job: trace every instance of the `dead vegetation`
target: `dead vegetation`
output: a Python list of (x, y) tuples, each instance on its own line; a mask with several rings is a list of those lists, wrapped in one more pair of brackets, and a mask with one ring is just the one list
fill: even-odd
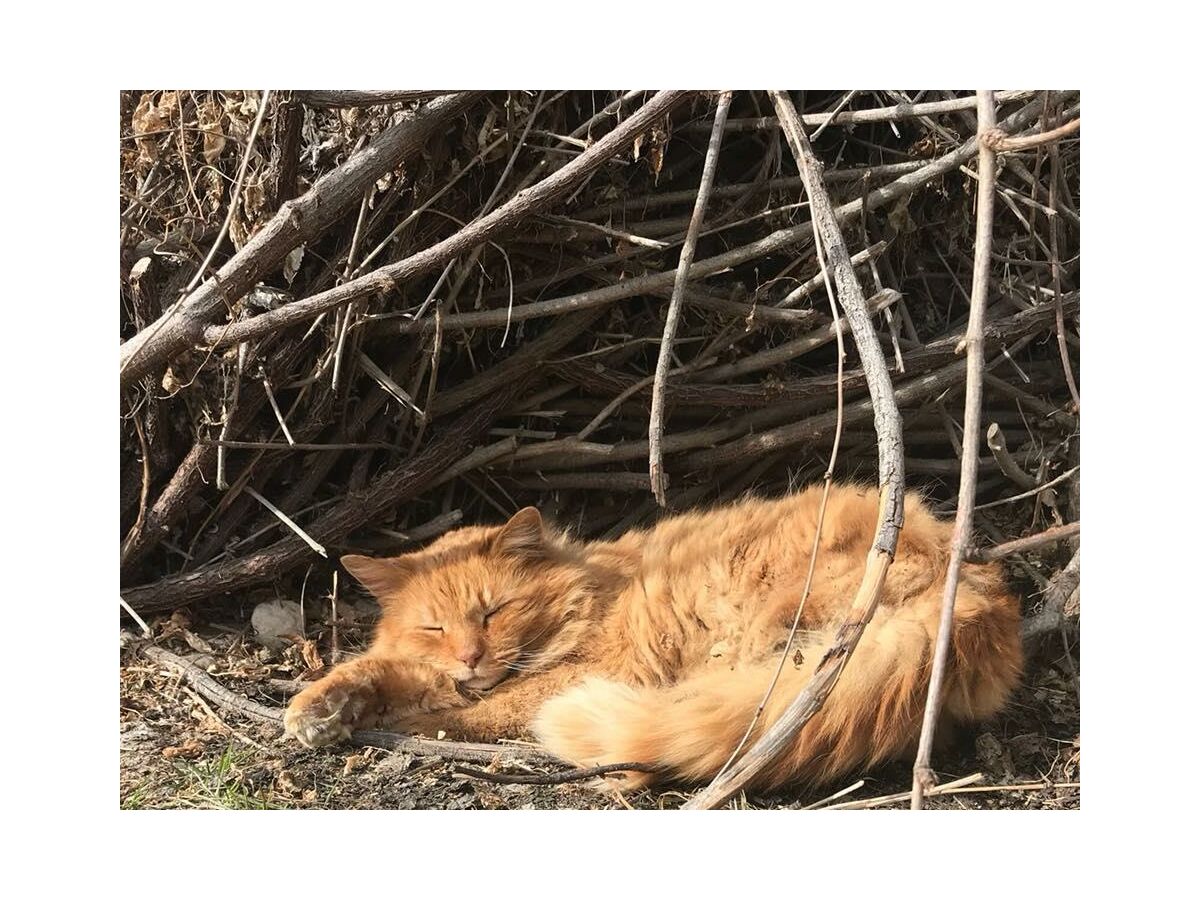
[[(401, 552), (461, 522), (494, 521), (529, 503), (588, 538), (613, 535), (662, 513), (651, 489), (651, 442), (660, 450), (669, 510), (719, 502), (751, 490), (772, 494), (822, 476), (837, 434), (838, 336), (817, 257), (807, 196), (767, 92), (734, 92), (682, 292), (672, 349), (660, 367), (659, 346), (708, 151), (718, 97), (700, 92), (244, 92), (128, 91), (121, 95), (122, 598), (153, 627), (154, 642), (189, 657), (224, 687), (278, 709), (297, 679), (309, 679), (367, 637), (374, 610), (333, 575), (341, 551)], [(975, 96), (962, 91), (792, 92), (873, 318), (902, 417), (906, 482), (953, 511), (962, 449), (964, 357), (977, 198)], [(1079, 93), (998, 92), (997, 190), (986, 326), (974, 553), (1078, 521)], [(279, 743), (277, 730), (223, 710), (131, 645), (123, 667), (123, 805), (440, 805), (470, 793), (473, 805), (568, 805), (681, 805), (668, 795), (607, 800), (582, 785), (486, 785), (427, 757), (355, 751), (339, 777), (326, 757)], [(986, 782), (930, 798), (927, 805), (1078, 805), (1078, 679), (1072, 625), (1078, 614), (1077, 530), (1001, 550), (1026, 598), (1034, 667), (1012, 714), (934, 761), (946, 781), (982, 772)], [(847, 340), (836, 477), (877, 481), (873, 409), (855, 346)], [(908, 791), (908, 781), (881, 774), (831, 805)], [(412, 764), (387, 787), (361, 780), (397, 757)], [(252, 610), (268, 600), (281, 613), (274, 628), (249, 626)], [(658, 368), (663, 412), (661, 442), (648, 428)], [(750, 804), (809, 805), (825, 798), (750, 798)], [(978, 788), (1039, 783), (1000, 795)]]

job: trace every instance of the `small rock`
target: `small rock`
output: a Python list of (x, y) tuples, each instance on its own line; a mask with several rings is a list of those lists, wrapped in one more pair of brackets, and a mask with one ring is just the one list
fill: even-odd
[(285, 600), (274, 600), (258, 604), (252, 613), (251, 624), (259, 641), (265, 646), (275, 649), (281, 649), (293, 638), (300, 638), (302, 630), (302, 613), (299, 604)]

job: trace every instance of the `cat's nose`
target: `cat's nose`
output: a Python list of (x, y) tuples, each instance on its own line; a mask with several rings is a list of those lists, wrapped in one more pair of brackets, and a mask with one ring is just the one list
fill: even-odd
[(482, 648), (475, 646), (460, 648), (457, 658), (469, 668), (473, 670), (483, 654)]

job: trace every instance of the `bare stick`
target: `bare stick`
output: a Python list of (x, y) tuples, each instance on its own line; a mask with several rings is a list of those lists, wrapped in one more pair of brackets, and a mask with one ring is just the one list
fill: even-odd
[[(911, 799), (911, 792), (901, 792), (879, 797), (847, 802), (826, 807), (828, 810), (851, 809), (866, 809)], [(981, 781), (984, 777), (982, 773), (975, 774), (941, 785), (936, 786), (929, 791), (927, 795), (932, 796), (950, 793)]]
[(129, 606), (123, 598), (119, 598), (121, 607), (125, 610), (127, 614), (131, 616), (138, 625), (142, 632), (144, 637), (152, 637), (152, 631), (143, 619), (137, 613), (133, 608)]
[(653, 773), (662, 771), (663, 767), (652, 764), (631, 762), (600, 765), (588, 768), (551, 773), (536, 773), (516, 774), (493, 772), (465, 766), (455, 766), (454, 773), (463, 775), (494, 783), (505, 784), (529, 784), (552, 785), (576, 782), (616, 773), (631, 772), (646, 772)]
[(987, 443), (1002, 472), (1011, 480), (1023, 489), (1030, 489), (1036, 486), (1036, 479), (1021, 469), (1009, 452), (1003, 432), (998, 424), (993, 422), (989, 427), (987, 433)]
[(323, 557), (328, 558), (328, 554), (324, 547), (310, 536), (294, 521), (252, 487), (246, 484), (244, 491), (255, 499), (274, 515), (286, 526), (296, 534), (315, 551)]
[(970, 549), (965, 556), (968, 561), (980, 563), (988, 563), (1016, 553), (1026, 552), (1053, 543), (1068, 539), (1080, 535), (1080, 522), (1064, 525), (1050, 528), (1037, 534), (1007, 542), (990, 547)]
[[(807, 114), (800, 117), (804, 126), (823, 126), (830, 123), (837, 125), (876, 122), (891, 122), (925, 116), (968, 110), (975, 106), (975, 98), (966, 97), (915, 104), (903, 103), (889, 107), (844, 112)], [(763, 117), (759, 118), (730, 120), (729, 131), (749, 131), (772, 130), (780, 127), (780, 120), (776, 117)], [(1034, 92), (1016, 90), (998, 93), (998, 98), (1001, 102), (1023, 99), (1028, 97)]]
[(286, 421), (279, 407), (275, 397), (268, 378), (264, 375), (262, 381), (264, 391), (275, 416), (288, 445), (295, 446), (296, 443), (286, 423)]
[(1022, 622), (1022, 638), (1028, 641), (1041, 635), (1060, 630), (1065, 620), (1065, 608), (1072, 596), (1077, 596), (1080, 585), (1080, 557), (1077, 548), (1072, 558), (1064, 569), (1051, 580), (1044, 593), (1044, 604), (1040, 613)]
[(1055, 142), (1080, 131), (1080, 119), (1077, 118), (1053, 130), (1033, 135), (1010, 137), (1000, 132), (991, 132), (979, 135), (980, 141), (990, 150), (995, 153), (1003, 153), (1014, 152), (1031, 149), (1045, 144)]
[(674, 286), (666, 315), (653, 384), (649, 428), (649, 466), (651, 489), (660, 507), (666, 508), (666, 487), (663, 466), (662, 442), (665, 408), (665, 389), (667, 374), (671, 364), (672, 348), (680, 317), (688, 275), (715, 176), (724, 127), (733, 94), (726, 90), (720, 94), (699, 188), (691, 219), (676, 270)]
[(980, 510), (992, 508), (1036, 495), (1066, 480), (1078, 472), (1080, 467), (1075, 466), (1052, 480), (1020, 494), (983, 504), (978, 505), (975, 509)]
[(829, 303), (838, 345), (837, 367), (836, 422), (833, 445), (824, 477), (824, 483), (806, 578), (788, 637), (771, 680), (740, 741), (716, 777), (720, 778), (734, 763), (751, 736), (775, 688), (789, 658), (811, 588), (820, 547), (826, 510), (842, 435), (844, 412), (844, 376), (845, 346), (837, 306), (835, 289), (831, 282), (825, 254), (818, 229), (814, 234), (817, 256)]
[(790, 747), (800, 729), (822, 706), (873, 615), (903, 524), (904, 463), (900, 419), (885, 357), (866, 310), (866, 303), (821, 174), (822, 169), (805, 135), (792, 102), (785, 92), (771, 91), (771, 97), (789, 145), (798, 162), (810, 200), (814, 227), (819, 231), (837, 287), (838, 294), (866, 372), (874, 410), (879, 449), (880, 511), (875, 540), (867, 558), (862, 584), (829, 649), (818, 664), (812, 678), (775, 723), (746, 752), (744, 756), (684, 806), (690, 809), (710, 809), (727, 801)]
[[(823, 270), (794, 289), (774, 306), (778, 309), (792, 309), (803, 299), (821, 288), (825, 283), (825, 274)], [(881, 254), (888, 248), (888, 242), (880, 241), (854, 255), (851, 259), (851, 263), (857, 267), (868, 263)]]
[[(1056, 310), (1057, 340), (1065, 378), (1074, 402), (1074, 412), (1079, 413), (1081, 409), (1081, 400), (1068, 353), (1066, 341), (1065, 320), (1062, 305), (1061, 274), (1061, 265), (1059, 251), (1059, 240), (1060, 222), (1056, 216), (1049, 216), (1051, 260), (1051, 276)], [(1051, 178), (1049, 190), (1049, 202), (1052, 210), (1057, 208), (1057, 197), (1061, 168), (1061, 160), (1057, 144), (1052, 144), (1049, 150), (1051, 161)]]
[(338, 572), (335, 567), (332, 577), (331, 606), (331, 663), (335, 665), (341, 661), (341, 651), (338, 627), (338, 589), (339, 583)]
[(995, 101), (992, 91), (978, 91), (979, 181), (973, 278), (966, 346), (968, 359), (963, 424), (963, 447), (957, 512), (953, 531), (939, 627), (916, 761), (914, 765), (911, 809), (922, 809), (924, 793), (937, 783), (930, 763), (953, 627), (954, 605), (962, 562), (971, 541), (978, 462), (984, 353), (983, 331), (988, 295), (991, 257), (996, 175), (996, 156), (982, 137), (995, 127)]

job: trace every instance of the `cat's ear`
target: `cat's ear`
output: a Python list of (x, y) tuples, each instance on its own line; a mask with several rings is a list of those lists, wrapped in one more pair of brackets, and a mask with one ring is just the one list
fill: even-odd
[(377, 598), (382, 599), (399, 588), (411, 573), (411, 565), (401, 558), (387, 559), (374, 558), (358, 555), (347, 555), (340, 558), (341, 565), (369, 591)]
[(494, 539), (493, 548), (497, 554), (513, 557), (530, 559), (543, 557), (546, 545), (542, 521), (539, 511), (533, 507), (525, 507), (513, 515)]

